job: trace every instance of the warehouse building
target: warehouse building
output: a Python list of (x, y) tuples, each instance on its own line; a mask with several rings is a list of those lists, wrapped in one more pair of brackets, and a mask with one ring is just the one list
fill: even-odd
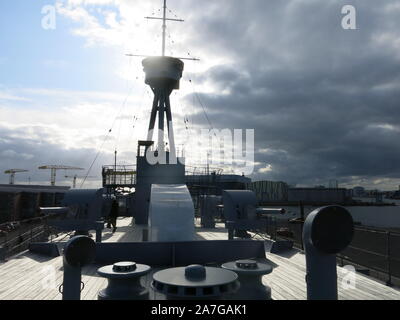
[(62, 200), (66, 191), (68, 191), (70, 187), (49, 186), (27, 185), (0, 185), (0, 223), (3, 223), (13, 221), (17, 221), (36, 217), (39, 213), (39, 207), (47, 207), (60, 206)]
[(324, 203), (337, 204), (344, 203), (348, 200), (348, 196), (347, 189), (341, 188), (289, 188), (288, 191), (288, 202), (294, 202), (315, 203)]
[(285, 182), (263, 181), (258, 181), (252, 182), (246, 184), (246, 189), (255, 192), (257, 198), (260, 204), (264, 203), (277, 202), (286, 202), (288, 199), (288, 186)]

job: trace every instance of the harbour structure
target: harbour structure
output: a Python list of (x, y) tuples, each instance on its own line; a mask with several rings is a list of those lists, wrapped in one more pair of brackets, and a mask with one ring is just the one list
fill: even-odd
[(17, 185), (0, 185), (0, 223), (12, 222), (39, 216), (39, 207), (47, 207), (60, 206), (62, 200), (66, 192), (71, 188), (65, 187), (30, 185)]
[(9, 174), (9, 184), (12, 185), (15, 183), (15, 174), (18, 173), (29, 172), (29, 170), (21, 169), (9, 169), (4, 172), (5, 174)]
[(301, 201), (305, 203), (313, 203), (311, 202), (320, 203), (338, 203), (343, 204), (348, 202), (347, 196), (346, 189), (342, 188), (326, 188), (322, 189), (316, 188), (288, 188), (288, 202), (297, 202), (297, 203)]
[(207, 173), (204, 169), (200, 168), (193, 168), (189, 171), (187, 167), (186, 172), (185, 181), (190, 190), (198, 188), (203, 189), (213, 189), (214, 195), (221, 195), (223, 189), (236, 190), (246, 190), (246, 185), (252, 182), (250, 178), (241, 175), (229, 174), (224, 174), (222, 170), (217, 171), (217, 170)]
[(279, 181), (255, 181), (246, 184), (246, 189), (254, 191), (256, 195), (259, 202), (262, 203), (280, 202), (284, 202), (288, 200), (288, 191), (289, 187), (287, 183)]
[(197, 215), (201, 214), (201, 205), (204, 198), (210, 196), (221, 197), (223, 190), (245, 190), (247, 184), (252, 180), (249, 178), (241, 175), (231, 174), (225, 174), (222, 169), (211, 169), (208, 167), (190, 167), (186, 166), (185, 182), (192, 197)]
[(365, 196), (366, 192), (365, 188), (360, 186), (357, 186), (353, 188), (353, 196), (357, 197), (361, 197)]
[(310, 204), (320, 204), (318, 205), (335, 203), (344, 204), (351, 202), (351, 198), (345, 188), (296, 188), (290, 187), (287, 183), (279, 181), (256, 181), (245, 184), (247, 189), (254, 191), (259, 201), (265, 204), (272, 204), (276, 203), (290, 205), (298, 205), (299, 202)]
[[(245, 189), (254, 191), (258, 200), (263, 205), (298, 206), (300, 202), (304, 205), (313, 206), (317, 206), (328, 205), (333, 203), (340, 204), (344, 206), (369, 206), (373, 204), (377, 206), (394, 206), (390, 201), (383, 202), (383, 192), (374, 192), (370, 198), (366, 198), (366, 193), (364, 189), (360, 187), (357, 187), (353, 189), (339, 188), (328, 188), (323, 186), (317, 187), (291, 187), (286, 182), (278, 181), (254, 181), (246, 183)], [(360, 193), (365, 196), (360, 197)], [(361, 192), (357, 190), (362, 190), (362, 194)]]
[(37, 169), (44, 170), (51, 170), (50, 183), (51, 186), (55, 186), (56, 184), (56, 172), (59, 170), (84, 170), (83, 168), (70, 166), (62, 165), (44, 165), (46, 166), (41, 166)]
[(330, 179), (332, 180), (329, 180), (329, 188), (339, 188), (339, 184), (338, 180), (334, 179)]

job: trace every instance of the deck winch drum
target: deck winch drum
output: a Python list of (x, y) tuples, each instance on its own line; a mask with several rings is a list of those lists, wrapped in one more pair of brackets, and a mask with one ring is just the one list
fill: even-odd
[(233, 299), (238, 300), (271, 300), (271, 291), (270, 287), (263, 285), (262, 280), (262, 276), (271, 273), (273, 269), (271, 265), (263, 262), (258, 262), (254, 260), (236, 260), (238, 261), (228, 262), (222, 265), (222, 268), (232, 271), (238, 274), (239, 278), (240, 285), (240, 289), (232, 297)]
[(232, 294), (238, 290), (240, 286), (237, 274), (232, 271), (219, 268), (209, 267), (205, 267), (201, 265), (191, 265), (186, 267), (171, 268), (157, 272), (153, 276), (152, 288), (157, 292), (165, 295), (168, 300), (193, 300), (216, 299), (221, 299), (226, 295)]
[(108, 286), (99, 292), (98, 297), (99, 300), (147, 300), (149, 296), (148, 290), (141, 285), (140, 279), (151, 271), (151, 267), (150, 266), (127, 261), (128, 262), (120, 262), (99, 268), (97, 272), (101, 276), (108, 279)]

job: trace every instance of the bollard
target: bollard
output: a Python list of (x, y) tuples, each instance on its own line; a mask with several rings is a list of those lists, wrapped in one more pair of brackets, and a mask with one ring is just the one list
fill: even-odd
[(99, 269), (98, 270), (99, 275), (108, 279), (108, 286), (99, 292), (98, 297), (99, 300), (148, 300), (149, 295), (148, 290), (141, 285), (140, 279), (151, 271), (151, 267), (146, 265), (138, 264), (134, 262), (119, 262), (112, 265), (106, 266)]
[(315, 210), (309, 214), (304, 224), (303, 233), (303, 241), (305, 249), (307, 275), (306, 273), (307, 293), (307, 300), (338, 300), (337, 283), (336, 254), (343, 250), (351, 243), (354, 232), (353, 220), (350, 214), (344, 207), (338, 206), (327, 206)]
[(272, 266), (266, 263), (263, 263), (252, 260), (239, 260), (226, 263), (221, 266), (223, 268), (234, 272), (239, 275), (240, 288), (236, 294), (231, 297), (235, 300), (271, 300), (271, 287), (265, 286), (262, 282), (262, 276), (271, 273), (273, 270)]
[(95, 250), (96, 246), (94, 241), (88, 237), (84, 236), (76, 236), (68, 241), (64, 248), (63, 267), (64, 271), (63, 276), (63, 283), (59, 290), (62, 294), (62, 300), (80, 300), (80, 294), (83, 289), (81, 279), (81, 267), (94, 261), (95, 255)]
[(206, 267), (199, 265), (191, 265), (186, 267), (173, 268), (160, 271), (154, 274), (151, 286), (153, 290), (166, 296), (166, 300), (196, 300), (219, 299), (223, 299), (224, 295), (229, 295), (234, 293), (239, 289), (240, 285), (238, 279), (238, 275), (232, 271), (219, 268), (210, 267)]

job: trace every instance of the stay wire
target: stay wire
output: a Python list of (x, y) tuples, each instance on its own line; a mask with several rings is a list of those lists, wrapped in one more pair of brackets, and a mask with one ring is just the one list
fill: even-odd
[(130, 94), (133, 89), (133, 87), (132, 87), (129, 92), (127, 96), (124, 101), (124, 102), (114, 120), (112, 123), (111, 127), (108, 131), (104, 138), (99, 150), (98, 151), (87, 172), (84, 179), (81, 184), (80, 187), (80, 189), (82, 189), (93, 167), (102, 151), (105, 144), (113, 130), (117, 120), (122, 110), (128, 99)]
[(135, 114), (134, 115), (133, 124), (132, 128), (133, 128), (132, 136), (134, 139), (136, 132), (136, 128), (139, 118), (140, 120), (140, 115), (143, 109), (143, 105), (145, 104), (144, 98), (146, 93), (148, 89), (145, 87), (143, 88), (141, 99), (142, 103), (139, 104), (139, 108)]
[(193, 93), (194, 95), (197, 99), (200, 105), (201, 106), (206, 119), (211, 129), (214, 130), (214, 128), (210, 119), (209, 118), (204, 105), (201, 100), (199, 95), (195, 89), (195, 87), (193, 82), (190, 78), (189, 81), (192, 84), (193, 88)]
[(109, 136), (112, 131), (112, 128), (111, 128), (106, 135), (100, 147), (100, 148), (97, 153), (88, 170), (85, 177), (80, 186), (80, 188), (81, 190), (83, 186), (91, 171), (91, 170), (100, 154), (101, 153), (105, 143), (107, 140)]
[(117, 118), (119, 118), (119, 127), (116, 141), (115, 150), (117, 150), (119, 146), (120, 136), (123, 119), (123, 118), (120, 117), (123, 116), (123, 111), (125, 110), (127, 103), (128, 100), (133, 90), (133, 86), (132, 86), (129, 91), (127, 96), (126, 97), (124, 101), (121, 110), (120, 108), (120, 112)]

